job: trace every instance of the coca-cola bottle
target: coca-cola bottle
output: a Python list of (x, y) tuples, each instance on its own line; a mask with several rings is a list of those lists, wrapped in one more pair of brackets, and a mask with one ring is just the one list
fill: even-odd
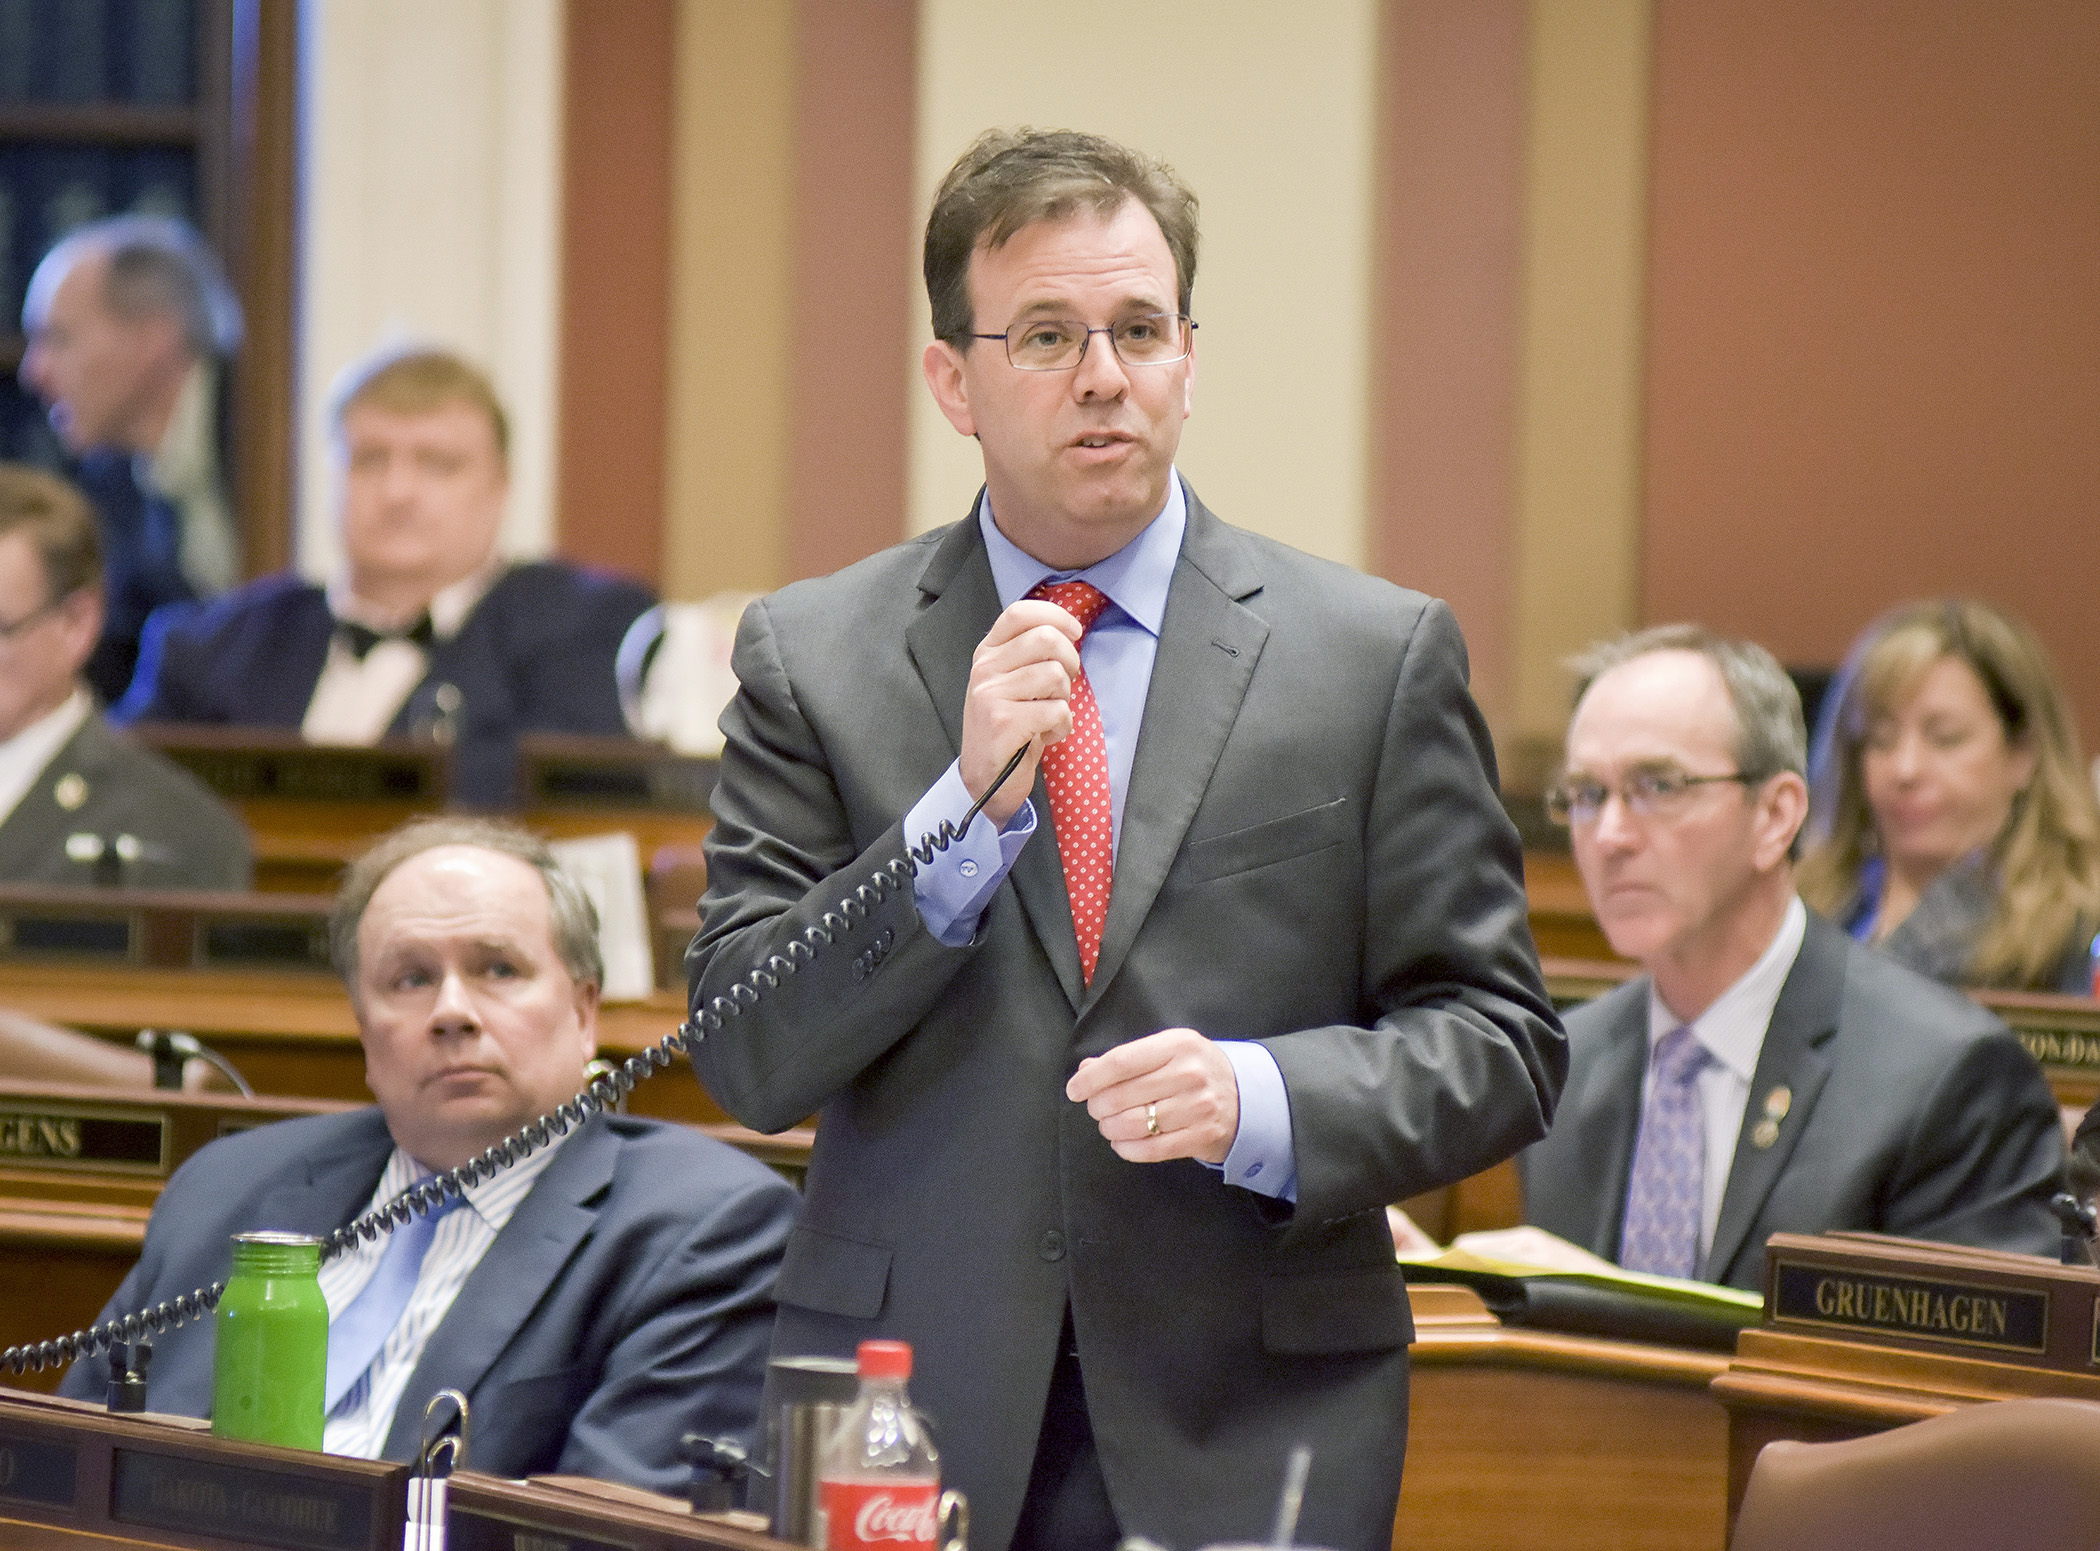
[(902, 1341), (868, 1340), (857, 1347), (859, 1394), (838, 1424), (824, 1452), (819, 1474), (819, 1517), (817, 1545), (832, 1550), (933, 1551), (939, 1530), (940, 1496), (938, 1456), (920, 1415), (911, 1408), (905, 1386), (912, 1369), (912, 1347)]

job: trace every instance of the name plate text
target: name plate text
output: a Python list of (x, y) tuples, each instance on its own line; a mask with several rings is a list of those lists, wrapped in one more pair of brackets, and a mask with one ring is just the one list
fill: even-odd
[(0, 1160), (50, 1167), (161, 1173), (167, 1166), (167, 1123), (163, 1117), (130, 1115), (58, 1106), (0, 1108)]
[(217, 1536), (267, 1546), (299, 1546), (321, 1551), (367, 1551), (372, 1539), (371, 1497), (369, 1487), (336, 1483), (306, 1474), (220, 1464), (120, 1447), (112, 1451), (110, 1519), (147, 1528)]
[(1777, 1266), (1774, 1318), (1791, 1322), (1976, 1346), (2004, 1353), (2038, 1355), (2047, 1352), (2049, 1300), (2047, 1292), (1899, 1276), (1782, 1261)]

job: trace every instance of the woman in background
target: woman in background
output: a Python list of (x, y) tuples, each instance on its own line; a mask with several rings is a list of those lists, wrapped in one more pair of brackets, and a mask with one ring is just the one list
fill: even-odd
[(1810, 906), (1910, 967), (1949, 984), (2095, 994), (2095, 936), (2100, 927), (2100, 812), (2068, 709), (2043, 648), (2025, 625), (1979, 601), (1951, 600), (1907, 605), (1881, 618), (1856, 642), (1823, 707), (1810, 763), (1812, 848), (1800, 871), (1801, 893)]

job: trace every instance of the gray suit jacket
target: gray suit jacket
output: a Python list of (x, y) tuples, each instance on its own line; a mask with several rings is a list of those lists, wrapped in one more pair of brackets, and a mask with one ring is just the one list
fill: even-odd
[(0, 882), (89, 886), (96, 882), (94, 865), (69, 858), (67, 837), (85, 832), (102, 838), (106, 846), (125, 833), (141, 842), (140, 859), (122, 867), (121, 882), (136, 888), (237, 890), (249, 888), (253, 871), (251, 840), (239, 817), (196, 779), (162, 755), (135, 745), (93, 713), (52, 759), (0, 828)]
[[(732, 1114), (770, 1131), (822, 1110), (805, 1210), (782, 1271), (778, 1351), (849, 1353), (864, 1336), (901, 1336), (917, 1348), (913, 1396), (934, 1418), (947, 1481), (970, 1493), (977, 1543), (1005, 1547), (1016, 1524), (1068, 1304), (1103, 1469), (1123, 1529), (1181, 1547), (1258, 1535), (1269, 1522), (1290, 1445), (1316, 1449), (1301, 1537), (1338, 1548), (1388, 1543), (1404, 1442), (1409, 1311), (1381, 1208), (1506, 1156), (1543, 1132), (1563, 1075), (1564, 1045), (1529, 939), (1517, 840), (1495, 796), (1489, 739), (1466, 689), (1463, 643), (1442, 604), (1222, 524), (1192, 497), (1134, 760), (1098, 971), (1084, 986), (1044, 789), (1034, 797), (1042, 823), (967, 947), (945, 948), (923, 927), (908, 879), (873, 889), (847, 935), (693, 1053), (701, 1077)], [(1001, 609), (976, 522), (972, 519), (755, 603), (740, 628), (700, 934), (687, 961), (702, 999), (785, 947), (905, 848), (900, 819), (957, 755), (971, 653)], [(1235, 1188), (1192, 1160), (1145, 1167), (1120, 1161), (1062, 1087), (1082, 1057), (1177, 1024), (1268, 1046), (1287, 1085), (1298, 1172), (1296, 1210)]]
[[(1759, 1056), (1712, 1244), (1700, 1274), (1707, 1281), (1762, 1291), (1765, 1242), (1770, 1234), (1860, 1230), (2054, 1256), (2061, 1236), (2047, 1202), (2060, 1185), (2065, 1153), (2057, 1105), (2038, 1067), (2002, 1022), (1976, 1004), (1888, 960), (1811, 913), (1802, 948), (1782, 989)], [(1648, 980), (1643, 977), (1567, 1014), (1572, 1061), (1564, 1099), (1550, 1134), (1521, 1159), (1527, 1220), (1610, 1259), (1618, 1254), (1648, 1054)], [(1783, 1085), (1791, 1097), (1775, 1141), (1760, 1149), (1752, 1134), (1771, 1094)]]
[[(471, 1466), (502, 1477), (561, 1471), (679, 1492), (687, 1473), (677, 1457), (682, 1432), (754, 1436), (772, 1311), (771, 1285), (798, 1204), (792, 1187), (749, 1157), (680, 1126), (608, 1115), (570, 1135), (465, 1283), (404, 1389), (383, 1456), (413, 1459), (425, 1404), (440, 1388), (458, 1388), (471, 1400)], [(379, 1110), (369, 1109), (270, 1125), (211, 1144), (179, 1169), (154, 1211), (140, 1261), (102, 1314), (110, 1319), (226, 1277), (232, 1233), (270, 1228), (325, 1235), (363, 1211), (393, 1147)], [(211, 1411), (213, 1326), (205, 1320), (158, 1339), (149, 1377), (148, 1408), (202, 1417)], [(101, 1399), (107, 1362), (96, 1357), (68, 1370), (61, 1393)]]

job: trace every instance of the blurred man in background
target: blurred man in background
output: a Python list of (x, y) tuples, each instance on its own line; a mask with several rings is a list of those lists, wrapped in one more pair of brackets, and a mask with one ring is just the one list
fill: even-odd
[(136, 679), (116, 718), (298, 728), (310, 742), (368, 746), (387, 735), (431, 737), (453, 748), (452, 796), (473, 806), (502, 807), (515, 801), (516, 743), (523, 732), (624, 736), (614, 658), (627, 629), (654, 601), (641, 585), (552, 560), (510, 564), (497, 550), (509, 489), (509, 421), (486, 375), (456, 356), (430, 348), (383, 352), (350, 369), (332, 410), (343, 565), (323, 588), (289, 572), (264, 578), (209, 606), (178, 605), (155, 617), (146, 633)]
[(49, 250), (30, 281), (22, 315), (28, 342), (19, 377), (47, 406), (50, 419), (100, 517), (106, 570), (106, 621), (86, 678), (107, 703), (129, 684), (145, 619), (163, 603), (222, 594), (240, 578), (239, 549), (224, 470), (223, 366), (241, 339), (241, 312), (217, 262), (194, 229), (175, 219), (124, 214), (80, 226)]

